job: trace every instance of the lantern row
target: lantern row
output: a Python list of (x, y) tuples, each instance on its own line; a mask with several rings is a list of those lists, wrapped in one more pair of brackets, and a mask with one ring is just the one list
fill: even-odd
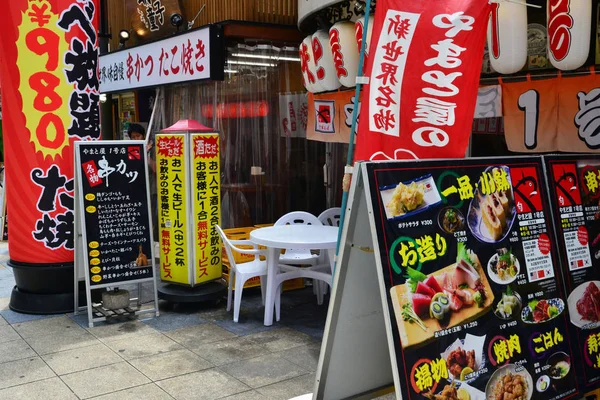
[[(547, 45), (548, 57), (552, 65), (559, 70), (574, 70), (584, 65), (588, 57), (589, 52), (592, 20), (592, 0), (547, 0)], [(503, 74), (515, 73), (521, 70), (527, 61), (528, 37), (527, 5), (505, 2), (492, 4), (492, 10), (488, 27), (488, 44), (491, 66), (497, 72)]]
[[(355, 22), (345, 21), (336, 23), (328, 30), (320, 30), (305, 38), (300, 47), (301, 66), (304, 86), (309, 92), (314, 93), (336, 90), (342, 87), (355, 87), (358, 69), (359, 55), (363, 32), (363, 18)], [(592, 0), (547, 0), (547, 30), (548, 34), (547, 47), (549, 59), (552, 65), (559, 70), (574, 70), (584, 65), (589, 54), (592, 19)], [(496, 72), (503, 74), (511, 74), (520, 71), (527, 63), (528, 37), (527, 5), (508, 2), (492, 3), (492, 9), (489, 21), (487, 38), (491, 65)], [(365, 64), (368, 58), (369, 46), (373, 24), (373, 15), (369, 19), (365, 55)]]
[[(299, 48), (301, 62), (301, 66), (304, 86), (309, 92), (314, 93), (336, 90), (342, 86), (349, 87), (354, 87), (358, 71), (359, 53), (362, 42), (364, 20), (360, 19), (356, 23), (348, 21), (339, 22), (333, 25), (330, 30), (319, 30), (312, 35), (306, 36)], [(365, 51), (365, 58), (368, 58), (368, 47), (371, 37), (373, 22), (373, 15), (369, 19), (367, 38), (367, 47)]]

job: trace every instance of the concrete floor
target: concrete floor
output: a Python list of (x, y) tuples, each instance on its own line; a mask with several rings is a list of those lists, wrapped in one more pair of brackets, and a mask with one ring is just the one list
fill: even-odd
[[(5, 265), (8, 258), (6, 244), (0, 244), (0, 399), (81, 399), (208, 400), (217, 399), (240, 400), (286, 399), (312, 392), (328, 305), (318, 306), (310, 288), (285, 293), (282, 297), (282, 321), (268, 328), (262, 325), (263, 310), (259, 291), (245, 290), (239, 324), (233, 323), (231, 313), (226, 312), (224, 303), (214, 306), (176, 307), (160, 302), (161, 317), (101, 324), (92, 328), (87, 328), (87, 316), (78, 315), (38, 316), (19, 314), (8, 309), (9, 296), (14, 283), (13, 271)], [(142, 298), (150, 299), (151, 291), (145, 288)]]

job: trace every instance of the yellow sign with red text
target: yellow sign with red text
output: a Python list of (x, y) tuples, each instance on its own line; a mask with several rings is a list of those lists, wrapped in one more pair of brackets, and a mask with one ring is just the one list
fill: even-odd
[(220, 225), (221, 204), (220, 197), (220, 163), (219, 136), (215, 133), (209, 134), (191, 134), (192, 145), (190, 146), (192, 163), (193, 211), (195, 217), (193, 229), (194, 237), (194, 283), (198, 284), (220, 278), (222, 273), (221, 260), (222, 253), (221, 241), (215, 226)]
[(186, 159), (187, 140), (184, 134), (158, 134), (156, 138), (156, 155), (158, 190), (160, 262), (161, 266), (161, 281), (192, 285), (188, 264), (188, 256), (189, 234), (187, 217), (188, 209)]

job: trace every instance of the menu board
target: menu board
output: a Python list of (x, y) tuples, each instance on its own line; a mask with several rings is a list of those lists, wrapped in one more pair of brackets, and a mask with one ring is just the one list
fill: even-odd
[(371, 199), (386, 298), (390, 314), (395, 358), (401, 389), (403, 399), (539, 399), (550, 400), (572, 398), (578, 395), (578, 383), (571, 365), (573, 358), (568, 329), (568, 318), (559, 271), (541, 157), (520, 158), (419, 161), (408, 163), (370, 163), (366, 165)]
[(556, 228), (567, 298), (567, 304), (571, 325), (574, 351), (577, 362), (573, 364), (585, 390), (600, 387), (600, 166), (600, 157), (567, 155), (545, 157), (546, 169), (554, 219)]
[(79, 206), (81, 218), (87, 273), (91, 287), (129, 281), (136, 281), (153, 277), (152, 258), (152, 244), (149, 213), (149, 199), (145, 145), (143, 141), (77, 142), (76, 159), (78, 171)]

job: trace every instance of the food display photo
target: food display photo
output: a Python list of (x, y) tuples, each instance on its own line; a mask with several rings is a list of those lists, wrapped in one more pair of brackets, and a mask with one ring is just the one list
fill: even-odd
[(545, 160), (553, 220), (557, 231), (559, 255), (564, 279), (566, 302), (570, 323), (572, 346), (574, 350), (574, 358), (560, 359), (559, 370), (564, 372), (567, 362), (584, 390), (600, 387), (600, 349), (596, 345), (600, 335), (600, 189), (597, 184), (600, 179), (600, 157), (593, 155), (577, 156), (569, 155), (557, 156), (544, 156)]
[[(563, 368), (573, 360), (568, 338), (569, 317), (558, 262), (541, 157), (507, 159), (481, 159), (418, 161), (409, 163), (368, 163), (367, 171), (382, 271), (393, 340), (393, 352), (400, 380), (407, 382), (402, 388), (403, 399), (491, 399), (495, 400), (572, 399), (576, 385), (575, 374)], [(560, 360), (557, 354), (569, 356)]]

